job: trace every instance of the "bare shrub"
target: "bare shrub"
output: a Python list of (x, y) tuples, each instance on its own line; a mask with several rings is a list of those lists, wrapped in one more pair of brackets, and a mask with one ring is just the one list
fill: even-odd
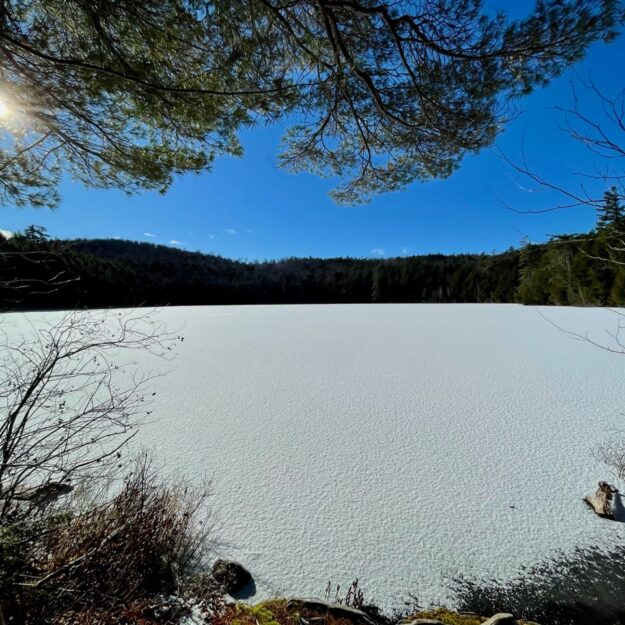
[[(192, 617), (200, 615), (204, 618), (212, 618), (213, 612), (205, 609), (196, 602), (184, 601), (177, 601), (175, 597), (160, 597), (139, 599), (125, 605), (115, 605), (108, 607), (97, 607), (64, 613), (55, 621), (54, 625), (180, 625), (184, 622), (189, 624), (199, 622)], [(213, 622), (209, 620), (205, 622)]]
[(336, 604), (343, 605), (357, 609), (362, 609), (365, 605), (364, 594), (362, 590), (359, 586), (359, 582), (358, 578), (355, 578), (350, 585), (345, 595), (342, 597), (340, 584), (337, 584), (334, 593), (334, 597), (332, 597), (333, 589), (333, 583), (329, 580), (325, 590), (325, 597), (327, 601), (331, 601)]
[(31, 335), (17, 339), (6, 334), (0, 349), (0, 413), (5, 415), (0, 423), (0, 521), (30, 514), (49, 502), (71, 482), (108, 477), (124, 466), (120, 461), (122, 448), (134, 436), (138, 422), (149, 413), (148, 384), (154, 376), (134, 372), (133, 362), (112, 362), (111, 355), (131, 351), (147, 352), (165, 358), (180, 337), (166, 331), (151, 313), (129, 311), (69, 312), (59, 320), (33, 327)]
[[(80, 278), (69, 271), (64, 256), (72, 246), (58, 241), (49, 242), (45, 227), (31, 225), (23, 233), (19, 233), (9, 241), (0, 234), (0, 311), (9, 310), (42, 297), (56, 293), (71, 284), (78, 282)], [(12, 245), (17, 239), (22, 244), (17, 246)]]
[(364, 598), (364, 594), (362, 590), (359, 586), (358, 578), (356, 578), (349, 587), (345, 597), (345, 605), (356, 609), (360, 609), (364, 606), (365, 602)]
[[(38, 606), (50, 601), (49, 582), (74, 568), (62, 566), (44, 582), (40, 577), (46, 571), (51, 574), (54, 561), (48, 562), (48, 541), (62, 531), (63, 523), (78, 524), (79, 510), (58, 499), (77, 486), (92, 491), (95, 484), (105, 482), (129, 469), (122, 456), (124, 446), (134, 436), (137, 426), (150, 411), (148, 384), (155, 378), (148, 373), (138, 374), (132, 361), (123, 361), (123, 354), (139, 351), (167, 358), (180, 336), (167, 332), (151, 311), (91, 311), (68, 313), (50, 322), (34, 322), (26, 336), (17, 336), (15, 331), (2, 333), (0, 340), (0, 517), (0, 624), (5, 620), (5, 612), (22, 614), (21, 623)], [(93, 553), (76, 555), (84, 565)], [(65, 597), (77, 598), (68, 589)], [(10, 317), (3, 320), (6, 328)]]
[(19, 611), (19, 605), (28, 605), (28, 614), (19, 615), (25, 622), (40, 623), (52, 622), (63, 615), (108, 612), (122, 614), (128, 606), (159, 595), (182, 594), (186, 583), (197, 574), (211, 546), (213, 525), (208, 504), (210, 482), (194, 486), (182, 481), (172, 484), (161, 483), (149, 460), (142, 458), (124, 480), (121, 489), (110, 501), (91, 506), (79, 515), (68, 514), (59, 520), (55, 529), (43, 540), (36, 565), (37, 573), (34, 578), (25, 578), (14, 589), (13, 609)]
[(610, 435), (603, 443), (593, 450), (593, 455), (596, 460), (606, 465), (617, 479), (621, 480), (625, 480), (625, 434), (621, 431), (617, 430), (613, 430)]

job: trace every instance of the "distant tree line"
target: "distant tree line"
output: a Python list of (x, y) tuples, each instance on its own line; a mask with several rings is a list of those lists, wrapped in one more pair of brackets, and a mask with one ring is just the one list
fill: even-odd
[[(56, 240), (47, 238), (43, 230), (35, 226), (6, 240), (0, 239), (0, 295), (6, 307), (17, 309), (162, 305), (409, 302), (513, 302), (518, 278), (518, 251), (509, 251), (498, 255), (472, 254), (450, 255), (437, 254), (389, 259), (318, 258), (290, 258), (269, 262), (240, 262), (213, 255), (184, 251), (159, 245), (118, 240)], [(52, 276), (62, 277), (62, 285), (55, 289), (29, 289), (27, 298), (11, 285), (18, 283), (43, 284)]]
[[(429, 255), (380, 259), (333, 258), (291, 258), (268, 262), (240, 262), (213, 255), (186, 251), (148, 243), (104, 239), (86, 240), (51, 240), (42, 227), (31, 226), (9, 239), (0, 238), (0, 297), (5, 308), (20, 309), (83, 307), (87, 308), (168, 305), (336, 303), (518, 303), (538, 305), (625, 305), (625, 211), (614, 189), (609, 189), (598, 212), (596, 229), (586, 234), (558, 235), (541, 244), (526, 243), (521, 249), (492, 254)], [(20, 284), (29, 284), (28, 297), (21, 295)], [(41, 283), (42, 289), (31, 288)]]

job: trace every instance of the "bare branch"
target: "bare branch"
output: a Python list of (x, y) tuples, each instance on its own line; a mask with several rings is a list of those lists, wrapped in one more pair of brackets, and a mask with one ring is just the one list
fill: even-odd
[(149, 374), (136, 375), (119, 357), (126, 350), (147, 352), (168, 359), (172, 348), (182, 337), (166, 331), (151, 313), (122, 312), (69, 312), (57, 322), (33, 326), (31, 335), (17, 342), (5, 334), (0, 357), (0, 411), (4, 414), (0, 426), (0, 518), (19, 507), (20, 492), (47, 484), (105, 477), (118, 468), (122, 448), (134, 435), (137, 424), (150, 413), (150, 397), (146, 397), (148, 385), (155, 377)]

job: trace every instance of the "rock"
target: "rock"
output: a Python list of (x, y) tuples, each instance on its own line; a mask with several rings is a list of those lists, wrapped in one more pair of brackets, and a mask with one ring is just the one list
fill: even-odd
[(600, 481), (598, 484), (598, 489), (594, 495), (584, 497), (584, 501), (594, 510), (597, 515), (603, 518), (614, 519), (614, 494), (618, 493), (618, 489), (604, 481)]
[(517, 622), (512, 614), (504, 613), (498, 613), (493, 616), (481, 625), (516, 625)]
[(212, 576), (222, 589), (229, 594), (235, 593), (253, 581), (252, 575), (240, 564), (234, 561), (219, 559), (214, 563), (212, 570)]
[(322, 615), (330, 614), (337, 618), (341, 618), (355, 622), (365, 623), (368, 625), (373, 625), (367, 614), (363, 611), (341, 605), (328, 603), (320, 600), (304, 599), (295, 598), (288, 601), (287, 606), (287, 610), (307, 610)]
[(443, 625), (445, 624), (440, 621), (432, 619), (419, 619), (421, 618), (414, 620), (410, 621), (410, 625)]

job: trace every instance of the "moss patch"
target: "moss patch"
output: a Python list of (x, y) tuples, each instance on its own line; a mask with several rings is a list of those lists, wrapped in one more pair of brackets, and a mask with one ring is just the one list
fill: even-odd
[(415, 613), (404, 620), (404, 623), (410, 623), (417, 619), (432, 619), (437, 620), (446, 625), (480, 625), (488, 619), (470, 615), (464, 615), (441, 608), (432, 610)]

